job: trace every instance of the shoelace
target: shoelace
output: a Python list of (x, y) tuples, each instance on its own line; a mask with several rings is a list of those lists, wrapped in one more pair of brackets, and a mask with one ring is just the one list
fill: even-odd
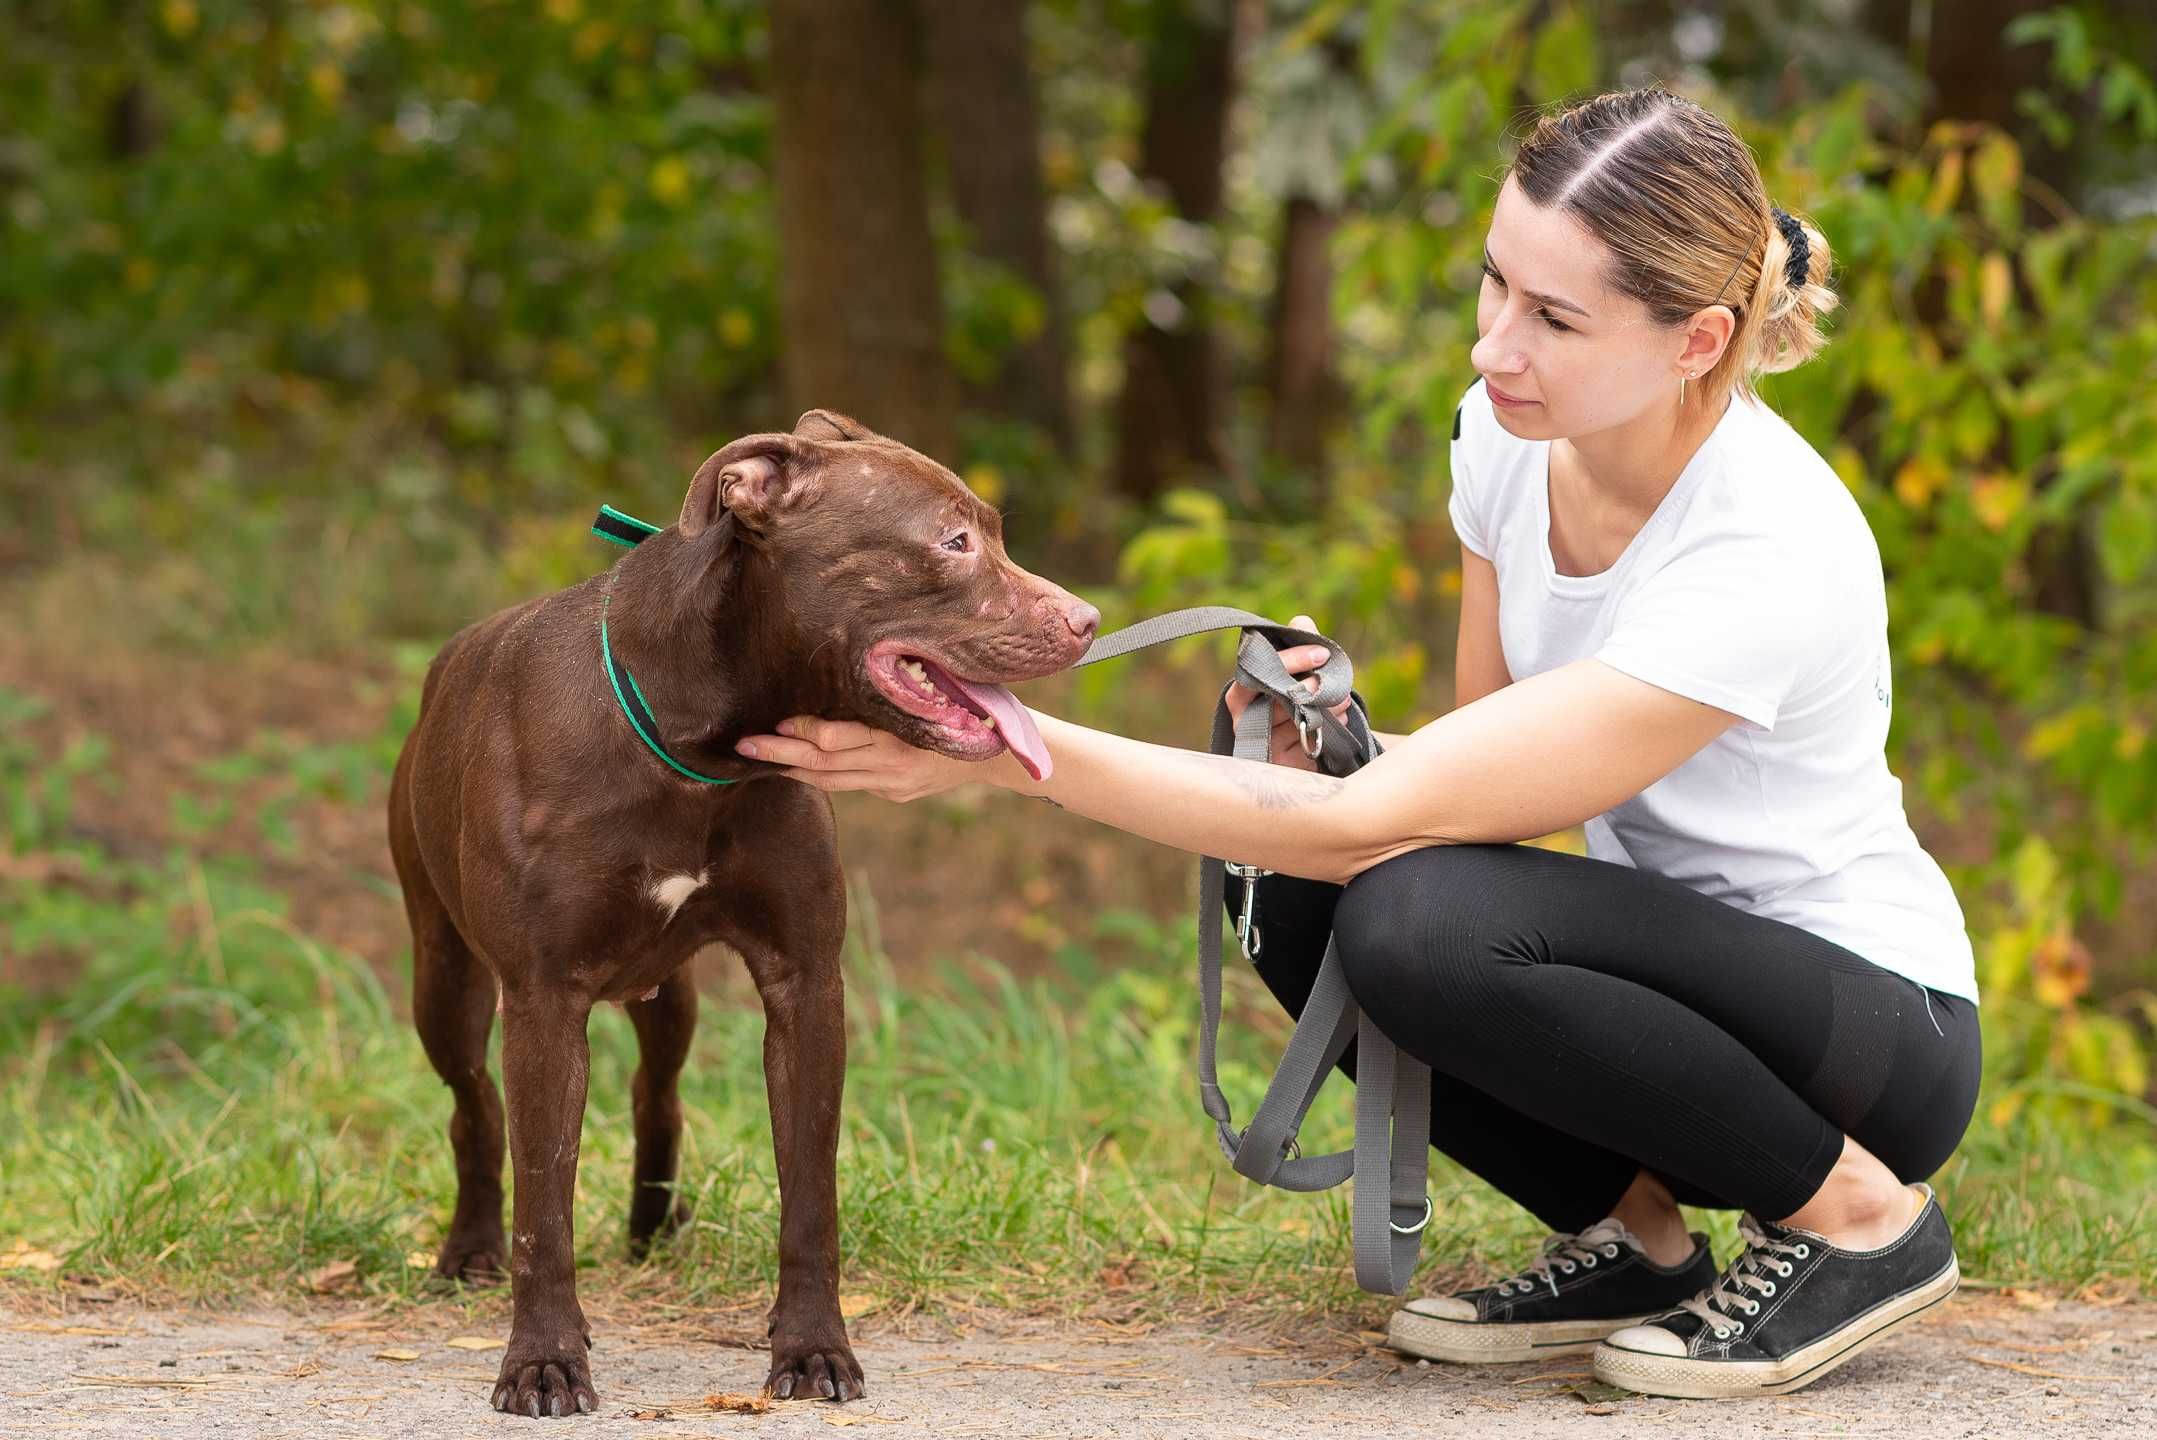
[(1571, 1274), (1582, 1266), (1593, 1268), (1600, 1258), (1613, 1259), (1619, 1255), (1621, 1243), (1637, 1246), (1639, 1242), (1620, 1221), (1606, 1219), (1577, 1234), (1553, 1233), (1543, 1242), (1540, 1254), (1523, 1271), (1500, 1282), (1494, 1289), (1501, 1296), (1510, 1294), (1516, 1286), (1521, 1294), (1533, 1293), (1539, 1283), (1547, 1285), (1553, 1297), (1559, 1294), (1556, 1272)]
[(1769, 1271), (1782, 1278), (1791, 1277), (1795, 1268), (1788, 1256), (1802, 1261), (1812, 1253), (1809, 1243), (1800, 1239), (1775, 1239), (1767, 1235), (1749, 1214), (1740, 1218), (1739, 1230), (1746, 1247), (1711, 1288), (1680, 1303), (1679, 1308), (1694, 1314), (1710, 1327), (1718, 1342), (1744, 1333), (1745, 1321), (1737, 1318), (1740, 1312), (1749, 1317), (1759, 1314), (1762, 1299), (1777, 1294), (1777, 1282), (1769, 1277)]

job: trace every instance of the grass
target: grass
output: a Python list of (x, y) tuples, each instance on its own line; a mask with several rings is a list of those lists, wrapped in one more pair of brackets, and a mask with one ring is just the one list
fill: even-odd
[[(298, 933), (243, 868), (174, 852), (157, 865), (98, 860), (66, 883), (13, 887), (0, 911), (8, 943), (87, 957), (77, 983), (46, 997), (9, 996), (0, 1012), (0, 1207), (12, 1234), (64, 1262), (56, 1272), (0, 1271), (18, 1292), (90, 1283), (193, 1302), (297, 1293), (316, 1268), (350, 1259), (366, 1294), (408, 1301), (436, 1292), (425, 1267), (453, 1195), (446, 1098), (391, 997), (366, 969)], [(1254, 1306), (1324, 1311), (1367, 1304), (1349, 1278), (1346, 1194), (1311, 1197), (1259, 1190), (1227, 1170), (1198, 1111), (1190, 1069), (1196, 1006), (1185, 975), (1192, 927), (1109, 913), (1056, 978), (1024, 982), (980, 958), (947, 965), (932, 985), (900, 985), (876, 945), (873, 898), (857, 893), (849, 949), (849, 1071), (840, 1163), (844, 1289), (892, 1306), (1112, 1307), (1130, 1315)], [(629, 1165), (628, 1080), (635, 1063), (634, 1033), (618, 1009), (597, 1014), (576, 1223), (585, 1282), (684, 1306), (716, 1306), (767, 1290), (775, 1280), (777, 1196), (760, 1067), (761, 1018), (747, 980), (716, 964), (684, 1093), (688, 1130), (682, 1178), (697, 1213), (691, 1228), (640, 1268), (623, 1260)], [(1951, 1207), (1967, 1272), (1977, 1284), (2118, 1288), (2150, 1273), (2157, 1248), (2148, 1205), (2157, 1158), (2145, 1135), (2125, 1143), (1980, 1124), (1937, 1182)], [(1538, 1236), (1533, 1222), (1461, 1170), (1438, 1164), (1425, 1280), (1519, 1262)], [(1232, 971), (1223, 1078), (1247, 1115), (1286, 1029), (1252, 975)], [(1345, 1084), (1323, 1098), (1306, 1135), (1313, 1146), (1345, 1143), (1350, 1122)], [(1730, 1216), (1701, 1216), (1729, 1253)]]
[[(162, 1300), (213, 1302), (299, 1296), (320, 1268), (350, 1260), (359, 1292), (398, 1304), (445, 1294), (428, 1269), (454, 1194), (446, 1093), (425, 1061), (396, 994), (359, 960), (303, 933), (251, 858), (208, 851), (210, 826), (174, 825), (177, 841), (151, 860), (110, 854), (69, 823), (73, 788), (99, 774), (105, 750), (91, 737), (45, 756), (21, 738), (42, 702), (0, 688), (0, 961), (0, 974), (67, 978), (0, 996), (0, 1299), (51, 1300), (86, 1285)], [(1228, 1170), (1195, 1098), (1194, 921), (1107, 910), (1064, 948), (1055, 974), (1025, 980), (979, 955), (900, 981), (878, 940), (874, 896), (856, 888), (847, 939), (849, 1063), (839, 1164), (843, 1290), (889, 1308), (1009, 1307), (1141, 1316), (1219, 1312), (1385, 1311), (1352, 1284), (1347, 1191), (1311, 1196), (1263, 1190)], [(682, 1083), (687, 1127), (681, 1183), (696, 1207), (693, 1225), (640, 1267), (625, 1261), (634, 1032), (618, 1008), (596, 1013), (576, 1223), (585, 1294), (710, 1309), (768, 1294), (776, 1278), (777, 1190), (761, 1068), (762, 1012), (739, 966), (713, 952), (696, 1049)], [(2094, 1107), (2075, 1124), (2033, 1106), (2003, 1125), (1981, 1103), (1979, 1122), (1939, 1177), (1971, 1284), (2131, 1291), (2157, 1269), (2157, 1128), (2135, 1110)], [(1421, 1287), (1517, 1265), (1532, 1253), (1540, 1227), (1472, 1176), (1437, 1158)], [(371, 806), (395, 746), (388, 732), (379, 741), (225, 757), (195, 767), (211, 798), (268, 767), (337, 802)], [(1289, 1026), (1253, 974), (1230, 967), (1220, 1071), (1241, 1119), (1254, 1109)], [(1350, 1089), (1335, 1081), (1305, 1127), (1307, 1152), (1349, 1143)], [(1735, 1217), (1697, 1214), (1727, 1257)], [(52, 1256), (50, 1269), (7, 1265), (11, 1245)], [(279, 825), (262, 832), (267, 851), (284, 852), (291, 839)]]

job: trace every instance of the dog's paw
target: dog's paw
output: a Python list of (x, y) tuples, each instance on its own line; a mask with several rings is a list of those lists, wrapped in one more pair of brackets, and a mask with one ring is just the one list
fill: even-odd
[(598, 1404), (587, 1358), (589, 1339), (572, 1331), (566, 1344), (557, 1340), (528, 1342), (513, 1333), (490, 1401), (495, 1410), (531, 1418), (555, 1418), (595, 1411)]
[(462, 1235), (453, 1233), (444, 1242), (438, 1254), (435, 1271), (442, 1278), (475, 1286), (498, 1285), (506, 1276), (507, 1242), (502, 1233), (498, 1230), (491, 1235)]
[(641, 1197), (633, 1207), (629, 1222), (628, 1252), (632, 1262), (642, 1262), (655, 1244), (663, 1243), (688, 1226), (692, 1217), (692, 1210), (688, 1201), (677, 1199), (669, 1206), (658, 1205), (646, 1207)]
[(808, 1399), (825, 1398), (843, 1401), (861, 1398), (866, 1394), (863, 1370), (844, 1341), (790, 1345), (774, 1342), (772, 1370), (764, 1386), (764, 1394), (779, 1399)]

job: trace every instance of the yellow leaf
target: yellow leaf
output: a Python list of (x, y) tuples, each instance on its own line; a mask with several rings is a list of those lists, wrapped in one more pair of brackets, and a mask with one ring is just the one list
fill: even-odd
[(2021, 510), (2026, 496), (2025, 486), (2012, 476), (1993, 474), (1978, 480), (1972, 487), (1972, 504), (1981, 523), (1994, 532), (2002, 532)]
[(1922, 509), (1946, 484), (1948, 476), (1945, 466), (1933, 458), (1913, 456), (1898, 469), (1892, 485), (1895, 494), (1904, 505), (1912, 509)]
[(662, 158), (652, 166), (649, 178), (649, 186), (654, 197), (668, 205), (678, 204), (688, 196), (691, 178), (687, 164), (681, 157), (671, 155)]
[(1965, 166), (1964, 152), (1957, 148), (1947, 151), (1943, 156), (1924, 206), (1928, 214), (1939, 216), (1953, 206), (1961, 190)]
[(1981, 262), (1979, 282), (1980, 310), (1987, 328), (1997, 331), (2012, 297), (2012, 275), (2008, 260), (2001, 252), (1994, 251), (1987, 254)]
[(415, 1250), (408, 1253), (405, 1259), (405, 1263), (408, 1268), (432, 1268), (436, 1262), (436, 1257), (429, 1252), (421, 1250)]
[(981, 500), (992, 506), (999, 505), (1005, 493), (1004, 479), (999, 468), (986, 462), (978, 462), (968, 468), (963, 477), (966, 484)]
[(199, 20), (199, 11), (195, 0), (165, 0), (160, 9), (160, 16), (168, 32), (176, 38), (184, 38), (193, 32)]
[(445, 1342), (448, 1348), (470, 1351), (484, 1351), (505, 1348), (506, 1340), (496, 1338), (472, 1336), (459, 1336)]
[(839, 1307), (842, 1318), (850, 1320), (878, 1309), (883, 1303), (882, 1298), (872, 1294), (850, 1294), (839, 1297)]
[(420, 1357), (419, 1352), (410, 1349), (394, 1348), (376, 1352), (373, 1358), (401, 1363), (417, 1361)]

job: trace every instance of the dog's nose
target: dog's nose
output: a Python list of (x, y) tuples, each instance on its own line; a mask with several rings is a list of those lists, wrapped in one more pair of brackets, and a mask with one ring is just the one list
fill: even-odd
[(1065, 610), (1065, 620), (1076, 637), (1090, 643), (1097, 631), (1100, 620), (1100, 613), (1096, 607), (1082, 600), (1074, 600)]

